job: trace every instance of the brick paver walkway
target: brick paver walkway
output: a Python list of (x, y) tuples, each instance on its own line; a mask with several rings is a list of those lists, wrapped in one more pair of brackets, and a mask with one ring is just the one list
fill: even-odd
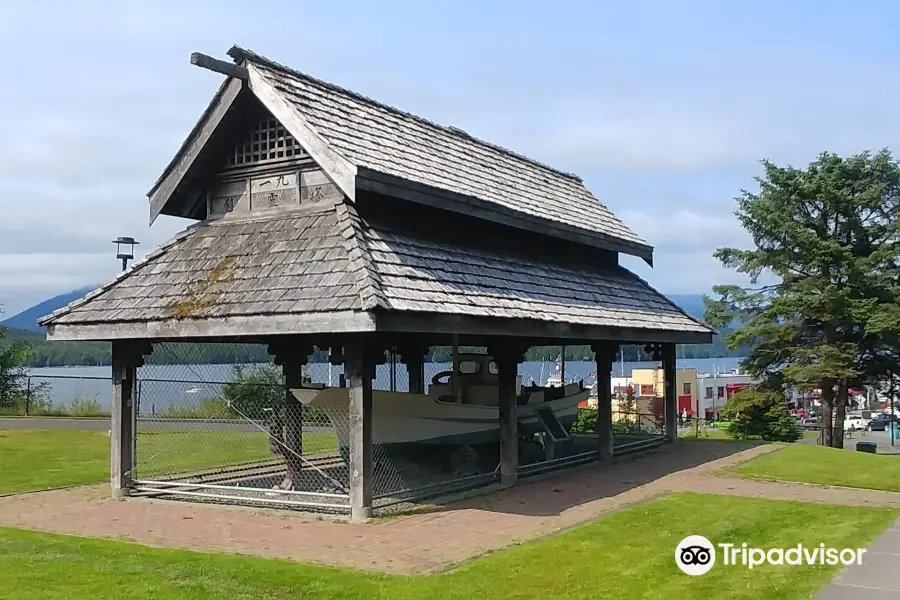
[(595, 464), (453, 504), (435, 511), (367, 524), (341, 523), (285, 513), (158, 500), (134, 499), (115, 501), (105, 498), (106, 485), (0, 497), (0, 525), (133, 541), (156, 546), (251, 554), (362, 569), (401, 573), (435, 572), (488, 551), (556, 532), (592, 520), (607, 512), (675, 491), (688, 491), (853, 505), (900, 506), (900, 494), (884, 492), (756, 481), (711, 476), (717, 472), (778, 448), (774, 446), (750, 446), (734, 443), (681, 443), (614, 464)]

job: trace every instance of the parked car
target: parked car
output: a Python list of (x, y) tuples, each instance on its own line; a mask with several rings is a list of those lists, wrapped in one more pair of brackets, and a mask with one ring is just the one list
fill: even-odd
[(818, 419), (812, 418), (802, 418), (798, 420), (798, 427), (803, 430), (816, 430), (821, 428), (821, 425)]
[(887, 413), (876, 413), (867, 425), (867, 430), (872, 431), (885, 431), (890, 422), (900, 423), (900, 416)]

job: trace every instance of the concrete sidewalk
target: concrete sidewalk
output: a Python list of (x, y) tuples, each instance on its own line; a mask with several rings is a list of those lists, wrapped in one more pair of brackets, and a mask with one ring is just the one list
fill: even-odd
[(861, 565), (852, 565), (843, 569), (828, 586), (815, 596), (813, 600), (900, 600), (900, 519), (868, 546)]

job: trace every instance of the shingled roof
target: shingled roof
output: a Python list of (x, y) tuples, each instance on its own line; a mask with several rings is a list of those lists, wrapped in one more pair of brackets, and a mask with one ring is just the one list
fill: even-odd
[(585, 325), (706, 333), (710, 329), (691, 318), (645, 282), (623, 267), (601, 267), (540, 258), (538, 254), (525, 248), (503, 250), (481, 247), (477, 244), (436, 241), (408, 229), (395, 228), (388, 222), (369, 222), (364, 233), (372, 267), (386, 306), (392, 310), (540, 320)]
[[(151, 211), (179, 194), (199, 197), (179, 187), (184, 180), (193, 185), (205, 175), (184, 179), (190, 169), (198, 170), (214, 132), (240, 95), (250, 93), (289, 131), (341, 193), (324, 201), (229, 212), (187, 228), (109, 283), (41, 320), (51, 339), (220, 338), (293, 334), (324, 334), (375, 331), (516, 335), (539, 339), (708, 342), (713, 332), (678, 308), (617, 262), (615, 252), (626, 251), (649, 259), (650, 248), (588, 192), (579, 179), (447, 127), (437, 125), (289, 69), (237, 47), (230, 52), (243, 70), (227, 81), (151, 193)], [(410, 190), (432, 198), (434, 189), (450, 194), (451, 203), (434, 206), (431, 201), (403, 196)], [(492, 212), (527, 216), (538, 231), (491, 216)], [(574, 229), (605, 242), (586, 244)]]
[(223, 218), (186, 229), (107, 285), (43, 319), (40, 324), (91, 331), (92, 325), (116, 326), (125, 335), (137, 337), (175, 337), (216, 334), (220, 335), (327, 332), (335, 315), (353, 315), (351, 330), (374, 330), (378, 312), (389, 311), (525, 319), (589, 326), (708, 335), (710, 330), (681, 311), (643, 281), (622, 267), (606, 268), (542, 260), (524, 249), (503, 251), (480, 248), (468, 243), (438, 242), (383, 222), (365, 222), (348, 204), (308, 210), (285, 211), (266, 217)]
[[(313, 140), (313, 154), (351, 200), (357, 189), (380, 190), (388, 186), (392, 194), (424, 202), (441, 200), (446, 207), (493, 220), (509, 219), (523, 227), (589, 243), (615, 251), (638, 256), (652, 263), (652, 247), (620, 220), (586, 188), (580, 178), (479, 139), (455, 127), (440, 125), (286, 67), (251, 51), (234, 46), (228, 54), (249, 71), (249, 87), (298, 140)], [(178, 171), (174, 160), (149, 194), (152, 198), (167, 175)], [(192, 140), (203, 128), (203, 118), (180, 151), (186, 153)], [(164, 210), (160, 204), (153, 211)], [(224, 85), (217, 98), (225, 93)], [(209, 118), (210, 108), (203, 116)]]

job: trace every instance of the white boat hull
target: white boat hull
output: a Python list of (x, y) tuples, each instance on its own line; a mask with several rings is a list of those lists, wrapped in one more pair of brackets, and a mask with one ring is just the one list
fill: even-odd
[[(428, 395), (376, 390), (373, 394), (373, 442), (380, 445), (419, 443), (440, 445), (481, 443), (499, 439), (499, 410), (497, 406), (464, 404), (442, 401)], [(341, 447), (349, 447), (349, 393), (347, 388), (301, 389), (290, 390), (305, 405), (323, 410), (333, 425)], [(520, 434), (541, 431), (542, 427), (535, 412), (535, 408), (550, 408), (567, 430), (577, 417), (578, 403), (588, 398), (588, 389), (556, 400), (535, 402), (517, 406), (517, 412)]]

